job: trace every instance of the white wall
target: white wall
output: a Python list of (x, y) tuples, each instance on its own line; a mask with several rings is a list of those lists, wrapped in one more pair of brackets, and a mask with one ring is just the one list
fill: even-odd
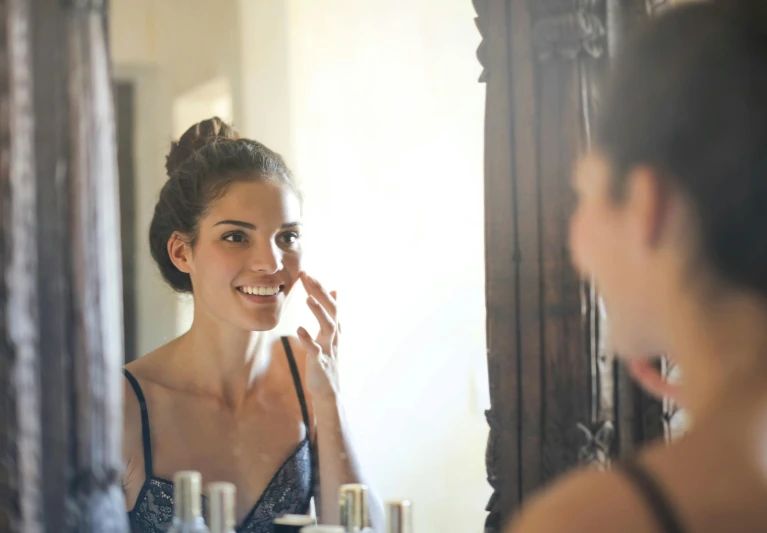
[(483, 123), (484, 87), (476, 82), (481, 69), (474, 55), (480, 38), (474, 26), (471, 2), (459, 0), (289, 0), (289, 34), (293, 165), (306, 195), (307, 261), (316, 276), (338, 290), (343, 316), (342, 386), (357, 445), (374, 484), (385, 498), (409, 497), (414, 500), (417, 531), (481, 532), (490, 490), (485, 480), (484, 453), (487, 431), (480, 405), (486, 401), (485, 351), (483, 212)]
[(237, 0), (240, 50), (240, 68), (242, 101), (239, 128), (243, 134), (260, 141), (283, 155), (288, 162), (293, 160), (292, 156), (291, 103), (290, 92), (292, 88), (290, 76), (288, 0)]
[[(151, 258), (148, 247), (148, 230), (159, 191), (166, 179), (164, 164), (174, 133), (174, 110), (180, 103), (190, 124), (205, 118), (209, 107), (199, 96), (201, 90), (223, 83), (231, 88), (232, 108), (241, 109), (240, 51), (236, 0), (111, 0), (110, 5), (110, 46), (116, 77), (136, 82), (136, 204), (137, 227), (136, 231), (137, 343), (138, 353), (143, 354), (173, 339), (184, 317), (179, 315), (179, 297), (164, 282)], [(192, 112), (195, 98), (200, 103), (197, 107), (199, 117)]]

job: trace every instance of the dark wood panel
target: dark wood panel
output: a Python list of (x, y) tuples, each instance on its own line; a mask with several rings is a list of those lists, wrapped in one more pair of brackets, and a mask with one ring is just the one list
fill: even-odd
[(494, 251), (485, 264), (486, 284), (488, 358), (488, 374), (498, 377), (490, 381), (491, 409), (486, 413), (490, 429), (486, 458), (489, 482), (495, 491), (486, 509), (490, 512), (487, 522), (488, 531), (496, 531), (507, 518), (520, 497), (520, 448), (517, 441), (521, 425), (519, 410), (521, 390), (518, 384), (519, 360), (514, 357), (519, 353), (517, 288), (520, 282), (518, 269), (519, 251), (515, 236), (516, 221), (513, 207), (515, 183), (509, 178), (513, 173), (513, 149), (512, 103), (510, 97), (511, 74), (508, 23), (510, 12), (507, 0), (474, 0), (477, 16), (477, 24), (483, 39), (477, 54), (484, 68), (481, 78), (487, 84), (485, 138), (494, 140), (493, 146), (485, 146), (485, 241), (486, 249)]
[(544, 300), (544, 321), (540, 332), (546, 347), (542, 354), (544, 382), (541, 394), (546, 398), (544, 446), (544, 473), (537, 483), (546, 482), (564, 471), (578, 465), (579, 437), (576, 424), (589, 422), (589, 358), (584, 349), (580, 294), (580, 280), (573, 268), (568, 250), (569, 220), (573, 207), (570, 179), (572, 166), (578, 152), (580, 103), (577, 97), (577, 61), (543, 60), (539, 65), (540, 133), (541, 172), (539, 176), (542, 261)]
[(546, 377), (542, 367), (544, 340), (540, 334), (544, 317), (542, 306), (543, 286), (541, 265), (542, 253), (540, 238), (540, 192), (538, 177), (541, 162), (538, 156), (539, 111), (537, 104), (533, 42), (533, 21), (526, 0), (513, 0), (510, 4), (508, 24), (510, 36), (512, 125), (514, 133), (512, 151), (514, 163), (511, 178), (516, 184), (513, 203), (517, 231), (519, 282), (516, 295), (520, 342), (514, 355), (519, 362), (520, 370), (516, 377), (521, 393), (519, 405), (522, 424), (519, 431), (520, 471), (521, 476), (519, 502), (523, 500), (525, 495), (538, 486), (545, 465), (543, 456), (545, 432), (546, 399), (543, 393), (542, 384)]

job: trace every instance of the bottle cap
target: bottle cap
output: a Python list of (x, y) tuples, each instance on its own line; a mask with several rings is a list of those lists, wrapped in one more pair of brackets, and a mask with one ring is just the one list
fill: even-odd
[(412, 516), (412, 503), (408, 500), (398, 500), (396, 501), (390, 501), (386, 502), (386, 509), (387, 533), (413, 533)]
[(224, 482), (216, 482), (208, 484), (208, 519), (211, 532), (218, 533), (229, 533), (234, 531), (236, 525), (235, 520), (236, 488), (232, 483)]
[(370, 525), (369, 521), (368, 502), (368, 487), (360, 484), (347, 484), (341, 486), (339, 507), (341, 524), (348, 533), (358, 533)]
[(183, 521), (190, 521), (201, 515), (201, 473), (194, 471), (180, 471), (175, 474), (174, 479), (174, 513), (175, 517)]

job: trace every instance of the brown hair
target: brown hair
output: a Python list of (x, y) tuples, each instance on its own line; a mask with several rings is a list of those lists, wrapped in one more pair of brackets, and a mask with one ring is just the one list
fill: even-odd
[(685, 194), (693, 207), (699, 228), (702, 255), (719, 275), (738, 286), (751, 289), (767, 297), (767, 103), (767, 3), (763, 0), (721, 0), (679, 6), (649, 23), (623, 51), (618, 61), (602, 108), (597, 143), (613, 166), (616, 199), (620, 199), (627, 174), (636, 166), (647, 165), (658, 170), (660, 176)]
[(177, 142), (172, 142), (166, 163), (168, 178), (160, 193), (149, 230), (150, 251), (163, 277), (173, 289), (179, 292), (192, 292), (191, 277), (176, 268), (168, 254), (168, 241), (176, 233), (180, 235), (192, 246), (196, 243), (200, 221), (212, 202), (224, 195), (231, 184), (238, 181), (271, 179), (287, 182), (296, 194), (300, 196), (290, 171), (281, 156), (257, 141), (241, 138), (238, 132), (219, 118), (215, 117), (194, 125), (187, 130)]

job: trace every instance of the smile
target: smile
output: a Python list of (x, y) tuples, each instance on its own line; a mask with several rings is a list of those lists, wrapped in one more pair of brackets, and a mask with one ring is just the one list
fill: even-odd
[(243, 286), (237, 287), (237, 290), (242, 293), (250, 295), (269, 296), (273, 296), (279, 293), (283, 290), (283, 284), (278, 286), (269, 287), (259, 286)]

